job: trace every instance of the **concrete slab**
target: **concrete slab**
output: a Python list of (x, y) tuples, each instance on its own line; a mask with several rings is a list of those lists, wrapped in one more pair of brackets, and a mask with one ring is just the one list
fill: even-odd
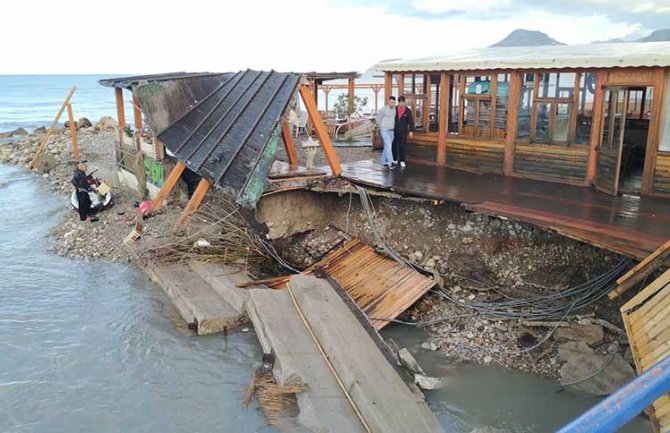
[(291, 278), (289, 285), (306, 319), (346, 388), (373, 432), (397, 433), (406, 432), (420, 433), (427, 432), (443, 432), (438, 420), (421, 397), (413, 393), (389, 363), (351, 311), (327, 281), (310, 276), (296, 275)]
[(301, 424), (315, 432), (324, 433), (364, 433), (364, 429), (328, 367), (318, 349), (298, 315), (287, 291), (283, 290), (251, 289), (249, 293), (248, 312), (265, 353), (274, 353), (276, 358), (273, 373), (279, 384), (286, 384), (295, 381), (308, 385), (308, 390), (297, 395), (297, 400), (300, 411), (298, 418)]
[(197, 323), (197, 334), (202, 335), (217, 333), (236, 327), (240, 322), (240, 313), (228, 303), (203, 279), (186, 265), (156, 265), (146, 268), (151, 277), (168, 295), (181, 315), (187, 323)]
[(189, 262), (189, 267), (208, 283), (219, 295), (242, 315), (245, 311), (245, 304), (249, 297), (248, 289), (235, 287), (237, 283), (248, 281), (250, 278), (245, 271), (236, 267), (221, 264), (196, 261)]

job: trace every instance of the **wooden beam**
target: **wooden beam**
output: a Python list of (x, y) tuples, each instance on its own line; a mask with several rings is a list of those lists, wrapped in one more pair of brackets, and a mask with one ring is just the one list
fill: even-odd
[(76, 90), (76, 87), (73, 86), (68, 93), (64, 101), (46, 133), (42, 139), (42, 141), (29, 165), (29, 168), (32, 169), (35, 163), (44, 149), (48, 140), (56, 127), (61, 116), (66, 107), (69, 103), (72, 96)]
[(154, 137), (154, 142), (155, 148), (156, 158), (158, 161), (162, 161), (165, 157), (165, 148), (164, 144), (160, 141), (158, 137)]
[(282, 120), (282, 135), (286, 151), (290, 166), (298, 166), (299, 162), (297, 151), (291, 132), (291, 129), (289, 124), (286, 120)]
[(300, 94), (307, 111), (312, 122), (318, 139), (319, 139), (327, 161), (331, 169), (333, 176), (339, 176), (342, 172), (338, 157), (333, 147), (325, 126), (314, 101), (309, 86), (304, 85), (300, 87)]
[(490, 123), (489, 134), (489, 139), (494, 140), (496, 139), (495, 131), (496, 127), (495, 122), (496, 118), (497, 100), (497, 84), (498, 74), (494, 72), (489, 75), (490, 85), (491, 107)]
[(142, 119), (142, 115), (139, 104), (139, 101), (136, 94), (133, 91), (133, 97), (132, 101), (133, 105), (133, 113), (135, 130), (135, 134), (137, 150), (140, 150), (140, 141), (141, 133), (143, 126)]
[(458, 121), (458, 134), (461, 135), (463, 134), (463, 123), (465, 107), (465, 77), (463, 74), (459, 74), (459, 95), (458, 102), (459, 106)]
[(632, 287), (641, 282), (662, 266), (670, 256), (670, 241), (667, 241), (650, 255), (639, 263), (616, 281), (617, 285), (616, 289), (612, 291), (608, 294), (609, 299), (613, 300)]
[(568, 144), (575, 144), (576, 136), (576, 130), (577, 120), (579, 108), (579, 95), (581, 87), (580, 84), (582, 73), (578, 72), (575, 75), (575, 81), (573, 91), (572, 103), (570, 109), (569, 127), (568, 134)]
[(405, 75), (404, 73), (400, 73), (399, 75), (398, 90), (398, 95), (394, 95), (397, 97), (400, 96), (404, 94), (404, 89)]
[(539, 81), (541, 74), (537, 73), (534, 73), (533, 90), (531, 113), (530, 129), (529, 140), (531, 143), (535, 141), (536, 137), (537, 122), (538, 100), (537, 102), (539, 91)]
[(392, 94), (392, 88), (393, 86), (392, 81), (393, 77), (391, 72), (386, 72), (384, 78), (384, 105), (388, 99)]
[(175, 166), (171, 171), (164, 183), (161, 189), (157, 195), (152, 202), (152, 205), (147, 213), (150, 214), (154, 213), (160, 209), (164, 201), (173, 189), (186, 167), (184, 163), (178, 162)]
[(211, 185), (207, 179), (202, 178), (177, 222), (175, 226), (176, 231), (180, 231), (184, 229), (199, 207), (203, 200)]
[(348, 78), (348, 115), (350, 116), (353, 114), (354, 110), (354, 100), (355, 94), (354, 96), (355, 90), (354, 79), (350, 78), (349, 80)]
[(607, 71), (600, 70), (596, 72), (596, 77), (595, 90), (590, 141), (590, 146), (587, 167), (587, 174), (585, 184), (587, 187), (595, 182), (597, 154), (597, 149), (600, 139), (603, 119), (604, 97), (603, 83), (605, 83)]
[(424, 77), (424, 92), (425, 96), (423, 106), (423, 123), (422, 125), (425, 132), (429, 132), (429, 125), (430, 109), (432, 104), (431, 93), (431, 74), (427, 73)]
[(70, 103), (68, 103), (67, 108), (69, 123), (69, 128), (71, 133), (71, 137), (73, 148), (73, 154), (75, 161), (79, 161), (79, 150), (77, 138), (77, 130), (75, 125), (73, 111)]
[(449, 106), (449, 86), (450, 82), (448, 72), (442, 72), (440, 82), (439, 114), (439, 130), (437, 156), (437, 165), (444, 167), (446, 164), (446, 156), (447, 144), (446, 140), (448, 132)]
[(125, 113), (123, 95), (123, 88), (115, 88), (115, 94), (117, 113), (117, 121), (120, 129), (123, 130), (126, 126)]
[(510, 79), (508, 102), (508, 111), (506, 129), (506, 135), (504, 153), (504, 166), (503, 170), (505, 175), (509, 176), (513, 174), (513, 166), (515, 146), (515, 142), (517, 134), (518, 115), (520, 104), (522, 75), (520, 71), (511, 72)]

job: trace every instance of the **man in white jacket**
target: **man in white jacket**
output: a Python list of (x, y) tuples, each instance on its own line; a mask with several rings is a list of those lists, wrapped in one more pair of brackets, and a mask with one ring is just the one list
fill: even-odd
[(382, 167), (386, 167), (392, 169), (396, 168), (396, 164), (393, 159), (392, 144), (393, 144), (396, 112), (395, 107), (396, 99), (394, 96), (390, 96), (387, 100), (387, 104), (378, 111), (376, 120), (377, 125), (380, 129), (380, 133), (383, 141), (383, 148), (381, 158), (381, 163)]

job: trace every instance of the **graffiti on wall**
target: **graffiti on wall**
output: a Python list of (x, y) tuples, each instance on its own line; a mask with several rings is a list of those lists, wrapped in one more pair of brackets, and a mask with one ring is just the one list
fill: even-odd
[(145, 155), (143, 159), (144, 161), (144, 168), (147, 182), (148, 182), (158, 187), (162, 187), (164, 180), (164, 169), (163, 162), (150, 158)]

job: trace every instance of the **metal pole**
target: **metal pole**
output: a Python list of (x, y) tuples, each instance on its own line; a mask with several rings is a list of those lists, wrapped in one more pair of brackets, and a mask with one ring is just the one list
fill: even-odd
[(670, 356), (668, 356), (592, 408), (566, 426), (555, 433), (612, 433), (617, 431), (659, 398), (670, 391)]

